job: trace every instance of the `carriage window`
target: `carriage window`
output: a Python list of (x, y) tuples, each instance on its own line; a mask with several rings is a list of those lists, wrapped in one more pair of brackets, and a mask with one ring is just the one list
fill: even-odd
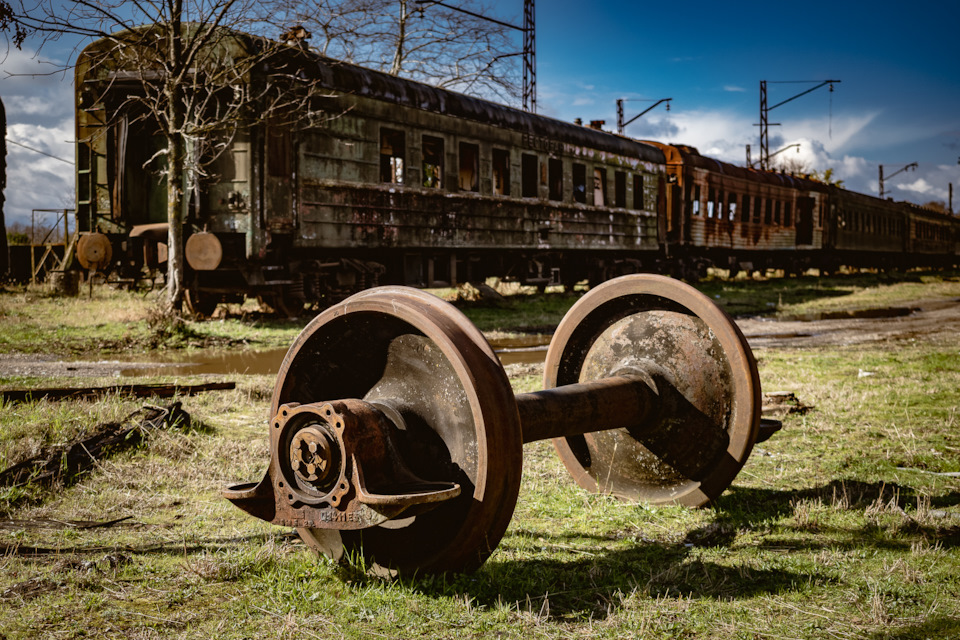
[(557, 158), (550, 158), (548, 161), (548, 170), (549, 200), (561, 201), (563, 198), (563, 181), (562, 160)]
[(586, 165), (574, 163), (572, 166), (573, 198), (575, 202), (584, 203), (586, 202)]
[(701, 186), (696, 184), (695, 189), (695, 193), (693, 203), (693, 215), (698, 216), (700, 215), (701, 195)]
[(707, 218), (714, 218), (714, 212), (716, 193), (714, 188), (710, 187), (708, 191), (707, 214)]
[(741, 216), (741, 221), (745, 223), (750, 222), (750, 203), (751, 197), (746, 194), (743, 197)]
[[(633, 174), (633, 208), (637, 210), (642, 210), (644, 207), (644, 195), (643, 191), (644, 187), (644, 178), (642, 174)], [(688, 188), (688, 195), (689, 193), (689, 186)]]
[(725, 199), (723, 190), (719, 190), (715, 210), (715, 212), (717, 219), (724, 219), (724, 205)]
[(431, 188), (442, 188), (443, 184), (443, 168), (444, 146), (442, 139), (429, 136), (422, 136), (422, 183), (424, 187)]
[(792, 227), (792, 202), (787, 201), (784, 205), (784, 227)]
[(508, 151), (499, 149), (493, 149), (493, 187), (495, 195), (510, 195), (510, 157)]
[(753, 215), (752, 219), (754, 223), (759, 223), (762, 209), (762, 201), (760, 196), (754, 196), (754, 200)]
[(771, 199), (767, 199), (766, 202), (764, 220), (765, 224), (769, 225), (772, 223), (773, 215), (773, 202)]
[(737, 203), (737, 198), (736, 194), (731, 193), (729, 196), (728, 207), (728, 221), (734, 221), (736, 217)]
[(775, 203), (774, 214), (774, 223), (779, 225), (781, 221), (781, 203), (778, 199)]
[(399, 184), (403, 183), (405, 148), (403, 132), (382, 127), (380, 134), (380, 182)]
[(538, 180), (537, 176), (538, 170), (538, 159), (536, 155), (528, 154), (522, 154), (521, 160), (522, 184), (522, 197), (538, 197)]
[(607, 180), (606, 169), (604, 168), (595, 167), (594, 172), (594, 206), (605, 206), (607, 201)]
[(621, 171), (614, 171), (615, 184), (614, 205), (617, 207), (626, 207), (626, 173)]
[(463, 191), (479, 191), (479, 146), (474, 144), (460, 142), (459, 147), (459, 188)]

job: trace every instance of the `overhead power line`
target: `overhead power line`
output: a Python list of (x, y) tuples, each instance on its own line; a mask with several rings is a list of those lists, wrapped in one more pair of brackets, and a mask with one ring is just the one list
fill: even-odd
[(29, 146), (15, 141), (8, 138), (7, 141), (9, 143), (43, 155), (66, 163), (72, 165), (76, 164), (74, 162), (49, 153)]

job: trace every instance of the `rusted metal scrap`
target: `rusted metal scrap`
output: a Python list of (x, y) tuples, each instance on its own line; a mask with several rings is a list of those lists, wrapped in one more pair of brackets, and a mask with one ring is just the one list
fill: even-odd
[(130, 384), (112, 385), (100, 387), (68, 388), (48, 388), (4, 390), (0, 391), (0, 399), (10, 402), (22, 402), (44, 398), (51, 400), (90, 398), (98, 398), (110, 394), (130, 396), (139, 398), (148, 397), (159, 397), (166, 398), (178, 395), (191, 396), (202, 392), (235, 389), (235, 382), (219, 382), (190, 385), (183, 385), (175, 383), (145, 384)]
[(137, 446), (150, 431), (165, 428), (189, 428), (191, 416), (183, 409), (178, 401), (167, 407), (146, 406), (132, 413), (119, 423), (106, 423), (99, 425), (93, 434), (75, 442), (56, 446), (46, 449), (39, 454), (0, 471), (0, 487), (38, 485), (44, 486), (60, 481), (69, 484), (95, 465), (98, 460), (122, 450)]
[(761, 420), (761, 388), (756, 362), (740, 329), (714, 302), (691, 287), (658, 275), (635, 275), (612, 280), (593, 288), (572, 307), (555, 331), (546, 358), (543, 390), (516, 396), (489, 343), (469, 320), (453, 307), (418, 289), (383, 287), (362, 292), (318, 315), (300, 334), (284, 360), (274, 392), (269, 431), (271, 460), (261, 480), (227, 487), (222, 494), (243, 510), (273, 524), (295, 527), (308, 546), (335, 559), (362, 551), (366, 559), (385, 570), (424, 573), (476, 570), (490, 554), (506, 530), (519, 493), (523, 444), (551, 438), (563, 462), (582, 489), (630, 500), (703, 506), (720, 496), (744, 465), (754, 445), (780, 428), (778, 420)]

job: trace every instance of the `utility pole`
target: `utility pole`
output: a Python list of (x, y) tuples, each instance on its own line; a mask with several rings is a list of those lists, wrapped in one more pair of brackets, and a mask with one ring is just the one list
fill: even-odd
[[(766, 171), (769, 167), (769, 126), (779, 126), (780, 123), (769, 123), (768, 112), (791, 101), (814, 91), (824, 86), (828, 86), (831, 93), (833, 92), (833, 85), (842, 81), (838, 80), (828, 80), (822, 81), (816, 86), (782, 101), (771, 107), (767, 106), (767, 80), (760, 80), (760, 121), (759, 125), (760, 129), (760, 168)], [(771, 81), (776, 84), (793, 83), (811, 83), (819, 81)]]
[[(439, 5), (451, 10), (460, 12), (470, 16), (523, 32), (523, 93), (522, 98), (524, 111), (536, 113), (536, 73), (535, 44), (535, 0), (524, 0), (524, 21), (522, 27), (492, 18), (458, 7), (450, 5), (440, 0), (416, 0), (418, 5)], [(509, 55), (519, 55), (515, 53)]]
[(535, 34), (535, 0), (524, 0), (523, 45), (523, 109), (532, 113), (536, 113), (536, 57)]
[(666, 110), (670, 111), (670, 102), (673, 98), (666, 98), (658, 100), (651, 106), (632, 118), (628, 121), (624, 122), (624, 110), (623, 103), (628, 100), (620, 98), (616, 100), (617, 112), (617, 133), (620, 135), (624, 135), (625, 131), (625, 127), (655, 108), (662, 103), (666, 102)]
[(879, 197), (883, 200), (885, 193), (884, 182), (905, 171), (914, 170), (918, 169), (918, 163), (914, 162), (907, 165), (885, 178), (884, 175), (883, 165), (879, 165)]

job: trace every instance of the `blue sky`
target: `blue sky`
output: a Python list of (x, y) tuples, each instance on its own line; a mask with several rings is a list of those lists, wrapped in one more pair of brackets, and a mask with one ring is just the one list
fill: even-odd
[[(627, 128), (627, 135), (695, 145), (702, 153), (742, 165), (748, 142), (758, 156), (759, 82), (767, 79), (769, 107), (816, 84), (771, 84), (775, 81), (840, 79), (832, 95), (825, 87), (771, 111), (769, 121), (783, 123), (770, 129), (772, 151), (799, 141), (801, 150), (784, 152), (819, 170), (832, 168), (850, 189), (877, 194), (878, 166), (883, 163), (887, 176), (910, 162), (919, 162), (918, 171), (901, 174), (885, 185), (896, 199), (915, 201), (947, 200), (947, 183), (960, 189), (960, 2), (906, 4), (902, 2), (708, 3), (661, 3), (614, 1), (589, 4), (563, 0), (541, 1), (537, 8), (538, 101), (542, 112), (562, 119), (606, 120), (611, 131), (616, 126), (615, 98), (673, 99), (669, 113), (660, 106)], [(520, 15), (520, 0), (499, 3), (509, 15)], [(627, 103), (627, 118), (652, 103)], [(960, 209), (960, 192), (954, 197), (954, 210)]]
[[(615, 130), (615, 99), (627, 98), (627, 118), (653, 103), (640, 101), (673, 98), (669, 113), (661, 105), (626, 129), (629, 136), (695, 145), (702, 153), (737, 164), (745, 163), (745, 144), (752, 144), (755, 159), (758, 151), (759, 81), (840, 79), (831, 95), (825, 87), (770, 112), (770, 121), (783, 123), (771, 129), (771, 151), (799, 142), (802, 148), (783, 153), (818, 171), (830, 168), (853, 190), (876, 195), (879, 163), (888, 175), (914, 161), (920, 168), (887, 181), (888, 196), (920, 203), (947, 199), (947, 183), (955, 184), (954, 210), (960, 209), (960, 2), (919, 3), (881, 2), (730, 3), (574, 2), (570, 0), (540, 0), (537, 9), (538, 106), (541, 113), (560, 119), (607, 120), (607, 130)], [(73, 160), (72, 86), (70, 76), (7, 77), (40, 69), (29, 47), (23, 51), (10, 50), (0, 63), (0, 93), (7, 107), (9, 138)], [(8, 151), (7, 221), (28, 219), (30, 209), (71, 206), (74, 191), (71, 165), (10, 145)], [(521, 22), (522, 0), (491, 0), (495, 17)], [(768, 102), (771, 106), (813, 85), (770, 84)], [(42, 57), (60, 62), (71, 59), (70, 46), (44, 48)]]

